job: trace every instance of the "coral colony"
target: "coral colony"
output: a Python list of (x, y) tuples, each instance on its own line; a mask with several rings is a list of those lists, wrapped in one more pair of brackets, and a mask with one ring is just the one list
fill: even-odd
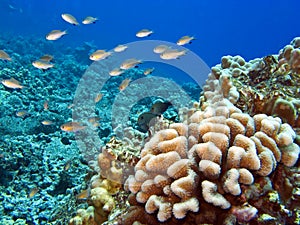
[[(300, 177), (299, 166), (299, 101), (295, 99), (299, 94), (300, 49), (300, 38), (296, 38), (278, 54), (247, 62), (240, 56), (227, 56), (222, 58), (222, 63), (212, 68), (199, 100), (191, 109), (185, 109), (181, 116), (183, 120), (179, 123), (173, 123), (154, 129), (150, 138), (142, 145), (141, 135), (133, 129), (126, 129), (124, 140), (113, 139), (103, 147), (98, 159), (99, 174), (92, 178), (90, 207), (86, 210), (79, 210), (77, 216), (70, 220), (70, 224), (102, 224), (104, 214), (108, 220), (104, 224), (216, 224), (299, 224)], [(131, 163), (134, 167), (133, 171), (122, 170), (124, 163)], [(290, 86), (283, 84), (287, 80), (273, 79), (282, 76), (289, 76)], [(127, 204), (121, 203), (120, 199), (127, 200)], [(294, 95), (286, 94), (293, 91)]]

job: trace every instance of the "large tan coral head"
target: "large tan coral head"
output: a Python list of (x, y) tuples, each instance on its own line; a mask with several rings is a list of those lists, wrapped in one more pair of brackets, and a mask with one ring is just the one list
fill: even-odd
[(0, 50), (0, 59), (10, 61), (12, 60), (10, 56), (9, 57), (8, 52), (7, 54), (4, 50)]
[(20, 89), (24, 88), (24, 86), (20, 84), (20, 82), (13, 78), (9, 78), (11, 79), (7, 79), (1, 80), (1, 83), (6, 87), (13, 89)]
[(86, 25), (94, 23), (96, 23), (97, 20), (98, 22), (98, 18), (90, 16), (88, 16), (81, 22)]
[(89, 56), (89, 59), (95, 61), (99, 61), (105, 59), (111, 55), (112, 53), (113, 52), (108, 52), (104, 50), (98, 50), (94, 52)]
[(179, 39), (178, 40), (176, 43), (178, 45), (182, 46), (188, 44), (189, 44), (193, 41), (191, 40), (195, 40), (195, 37), (191, 36), (184, 36)]
[(62, 19), (67, 22), (71, 24), (76, 26), (80, 24), (78, 22), (77, 20), (74, 16), (70, 14), (65, 13), (61, 15)]
[(32, 64), (34, 67), (42, 70), (46, 70), (51, 68), (54, 67), (54, 64), (50, 63), (46, 61), (41, 60), (37, 60), (33, 62), (32, 63)]
[(86, 129), (87, 126), (85, 126), (79, 123), (80, 122), (76, 122), (72, 121), (74, 122), (69, 122), (64, 124), (60, 126), (61, 130), (68, 132), (75, 132)]
[(143, 62), (140, 60), (138, 60), (134, 58), (130, 58), (132, 59), (128, 59), (124, 61), (123, 61), (120, 67), (121, 69), (125, 70), (137, 67), (139, 63), (140, 64)]
[(65, 31), (57, 30), (53, 30), (47, 34), (46, 37), (47, 40), (51, 40), (52, 41), (60, 39), (61, 37), (67, 34), (67, 33), (66, 29)]
[(184, 50), (173, 49), (169, 49), (160, 54), (160, 58), (166, 60), (178, 59), (179, 58), (182, 56), (184, 56), (187, 52), (187, 50), (183, 49)]
[(149, 36), (154, 33), (152, 30), (147, 29), (143, 29), (141, 30), (136, 33), (136, 37), (142, 38), (145, 37)]

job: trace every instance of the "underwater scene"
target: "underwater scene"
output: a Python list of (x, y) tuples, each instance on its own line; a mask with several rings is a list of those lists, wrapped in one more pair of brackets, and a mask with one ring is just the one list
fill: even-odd
[(223, 225), (267, 225), (300, 224), (300, 41), (299, 16), (300, 2), (296, 0), (235, 1), (175, 0), (115, 0), (111, 1), (95, 0), (0, 0), (0, 203), (0, 225)]

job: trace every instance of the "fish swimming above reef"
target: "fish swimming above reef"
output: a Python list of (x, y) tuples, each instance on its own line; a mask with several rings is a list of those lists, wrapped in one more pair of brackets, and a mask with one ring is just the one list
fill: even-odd
[(156, 115), (160, 115), (164, 113), (168, 108), (168, 107), (172, 105), (170, 102), (168, 102), (156, 101), (151, 107), (150, 112)]
[(60, 126), (61, 130), (68, 132), (75, 132), (86, 129), (87, 126), (84, 126), (82, 125), (78, 122), (69, 122), (67, 123), (66, 123)]
[(20, 110), (16, 112), (16, 116), (19, 117), (24, 118), (29, 115), (29, 112), (26, 110)]
[(113, 52), (108, 52), (104, 50), (98, 50), (94, 52), (89, 56), (89, 59), (95, 61), (99, 61), (105, 59), (111, 55), (112, 53)]
[(78, 26), (79, 24), (76, 18), (70, 14), (62, 14), (61, 16), (63, 20), (75, 26)]
[(54, 67), (54, 64), (50, 63), (47, 61), (39, 60), (35, 60), (37, 61), (32, 62), (32, 65), (36, 68), (40, 69), (44, 71), (46, 70)]
[(9, 53), (7, 53), (3, 50), (0, 50), (0, 59), (7, 61), (12, 61), (11, 57), (7, 54)]
[(137, 121), (138, 126), (141, 131), (146, 132), (150, 129), (149, 128), (155, 124), (157, 120), (157, 115), (150, 112), (145, 112), (141, 114), (140, 114)]
[(57, 30), (53, 30), (47, 34), (46, 37), (47, 40), (51, 40), (52, 41), (60, 39), (61, 37), (67, 34), (67, 33), (66, 29), (65, 31)]
[(114, 51), (119, 53), (120, 52), (126, 51), (125, 50), (129, 47), (127, 45), (123, 45), (121, 44), (117, 46), (114, 48)]
[(7, 87), (13, 89), (20, 89), (24, 88), (24, 86), (20, 84), (20, 82), (13, 78), (9, 78), (11, 79), (5, 79), (1, 81), (2, 84)]
[(126, 89), (129, 84), (131, 80), (132, 79), (126, 78), (128, 79), (123, 80), (119, 87), (119, 90), (122, 91)]
[(195, 37), (191, 36), (184, 36), (180, 38), (176, 43), (178, 45), (182, 46), (188, 44), (190, 44), (193, 39), (194, 41)]
[(152, 32), (154, 31), (147, 29), (143, 29), (141, 30), (136, 33), (136, 37), (142, 38), (145, 37), (149, 36), (154, 33)]
[(187, 50), (170, 49), (167, 50), (160, 54), (160, 58), (166, 60), (168, 60), (177, 59), (186, 54)]
[(35, 188), (32, 188), (29, 192), (27, 197), (30, 198), (34, 197), (37, 193), (38, 193), (39, 189), (38, 187), (33, 187)]
[(170, 47), (166, 45), (159, 45), (157, 46), (153, 49), (154, 54), (155, 53), (160, 54), (171, 48), (172, 47)]
[(143, 62), (140, 60), (134, 59), (136, 58), (130, 58), (132, 59), (128, 59), (124, 61), (123, 61), (120, 67), (121, 69), (125, 70), (133, 68), (135, 68), (140, 64)]
[(38, 59), (42, 61), (48, 62), (52, 61), (54, 57), (51, 55), (46, 54), (42, 56)]
[(48, 126), (54, 124), (54, 122), (50, 120), (43, 120), (41, 123), (46, 126)]
[(97, 103), (102, 99), (103, 95), (102, 93), (98, 93), (95, 97), (94, 99), (94, 103)]
[(118, 76), (124, 73), (126, 71), (119, 68), (116, 68), (112, 70), (109, 72), (110, 77), (111, 76)]
[(95, 24), (96, 22), (97, 20), (98, 22), (98, 18), (90, 16), (87, 16), (82, 22), (82, 24), (88, 25), (89, 24), (93, 24), (91, 23)]
[(145, 70), (144, 70), (143, 74), (146, 76), (151, 74), (155, 69), (154, 67), (150, 68), (149, 68)]

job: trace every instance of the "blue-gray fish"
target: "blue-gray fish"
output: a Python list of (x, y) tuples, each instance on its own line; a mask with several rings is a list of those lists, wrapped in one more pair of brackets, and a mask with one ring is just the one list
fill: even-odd
[(145, 113), (140, 114), (138, 118), (138, 121), (137, 122), (139, 127), (141, 131), (146, 132), (148, 131), (150, 126), (153, 126), (156, 120), (155, 120), (157, 116), (157, 115), (154, 114), (150, 112), (143, 112)]
[(160, 115), (164, 113), (168, 108), (171, 104), (172, 103), (168, 102), (156, 101), (152, 106), (150, 112), (156, 115)]

